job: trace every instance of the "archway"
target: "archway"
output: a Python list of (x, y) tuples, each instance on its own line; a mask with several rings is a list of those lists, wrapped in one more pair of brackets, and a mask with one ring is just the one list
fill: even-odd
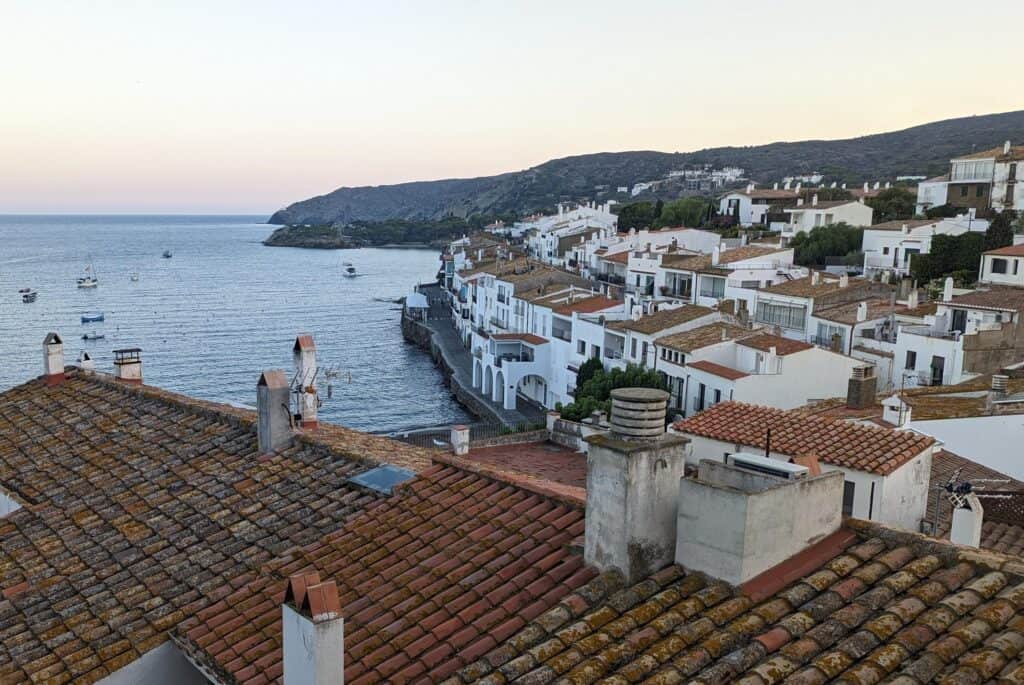
[(547, 382), (542, 376), (535, 374), (530, 374), (521, 378), (517, 384), (516, 389), (515, 405), (517, 409), (522, 409), (524, 405), (529, 405), (533, 407), (542, 409), (546, 408), (548, 391)]
[(493, 401), (504, 406), (505, 381), (503, 372), (499, 369), (495, 375), (492, 399)]
[(478, 360), (474, 360), (472, 376), (472, 386), (475, 388), (480, 388), (481, 386), (483, 373), (482, 372), (482, 363)]
[(493, 393), (493, 373), (491, 367), (487, 366), (483, 370), (482, 394), (487, 398), (490, 398)]

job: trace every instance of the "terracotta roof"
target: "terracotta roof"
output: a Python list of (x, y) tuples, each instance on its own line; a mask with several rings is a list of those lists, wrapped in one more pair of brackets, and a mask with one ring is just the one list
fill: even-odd
[(725, 340), (732, 340), (742, 336), (752, 334), (749, 329), (723, 322), (717, 322), (679, 333), (659, 338), (656, 345), (688, 353), (723, 341), (723, 332)]
[(439, 463), (400, 487), (396, 493), (315, 543), (263, 565), (259, 571), (232, 582), (220, 601), (203, 610), (176, 633), (179, 644), (225, 682), (275, 683), (281, 674), (281, 595), (286, 579), (294, 573), (317, 571), (321, 579), (335, 580), (345, 621), (345, 682), (354, 685), (384, 682), (438, 682), (481, 656), (593, 579), (597, 573), (584, 567), (582, 556), (571, 543), (583, 533), (584, 513), (579, 501), (553, 498), (467, 470), (454, 458), (450, 463)]
[[(262, 564), (296, 545), (308, 545), (381, 497), (348, 484), (347, 479), (398, 453), (428, 466), (430, 451), (368, 435), (359, 446), (343, 440), (340, 452), (308, 437), (276, 455), (258, 456), (253, 413), (145, 387), (126, 386), (99, 375), (88, 376), (69, 367), (63, 384), (50, 386), (38, 379), (0, 394), (0, 486), (26, 506), (0, 519), (0, 585), (9, 597), (0, 603), (0, 682), (37, 681), (94, 683), (165, 641), (170, 629), (224, 592), (231, 577)], [(358, 460), (345, 457), (354, 449), (363, 451)]]
[(546, 338), (530, 333), (493, 333), (489, 336), (496, 341), (519, 341), (534, 345), (538, 345), (545, 344), (549, 342)]
[(943, 219), (909, 219), (907, 220), (896, 220), (880, 223), (865, 227), (865, 230), (901, 231), (904, 225), (910, 230), (924, 226), (938, 225)]
[(784, 337), (766, 333), (756, 335), (737, 340), (737, 344), (767, 352), (774, 346), (776, 349), (776, 353), (780, 356), (785, 356), (813, 348), (814, 346), (808, 343), (789, 339)]
[[(814, 309), (813, 317), (847, 325), (859, 324), (857, 318), (860, 302), (856, 301)], [(906, 308), (901, 305), (892, 306), (888, 300), (879, 298), (864, 300), (867, 304), (867, 315), (865, 321), (877, 320), (893, 314), (902, 314), (907, 312)]]
[(846, 200), (818, 201), (818, 204), (813, 204), (809, 201), (805, 201), (802, 205), (792, 206), (785, 208), (784, 211), (789, 213), (807, 210), (813, 211), (833, 208), (848, 204), (857, 204), (857, 199), (848, 199)]
[(1020, 682), (1024, 675), (1024, 592), (1019, 557), (977, 552), (850, 518), (842, 529), (766, 575), (735, 588), (674, 564), (627, 588), (616, 572), (605, 573), (446, 682), (546, 685), (553, 683), (667, 684), (684, 683), (762, 685), (774, 684), (817, 685), (828, 682), (921, 684), (926, 683)]
[(1024, 257), (1024, 243), (1019, 243), (1021, 244), (1012, 245), (984, 252), (985, 255), (1001, 256)]
[(725, 196), (736, 194), (746, 196), (755, 199), (795, 199), (798, 195), (794, 190), (776, 189), (771, 188), (759, 189), (755, 188), (752, 192), (747, 192), (746, 188), (735, 190), (725, 193)]
[(720, 252), (719, 264), (727, 264), (761, 257), (786, 251), (788, 248), (762, 246), (754, 245), (747, 245)]
[(767, 429), (771, 429), (771, 450), (784, 455), (816, 454), (823, 463), (884, 475), (891, 473), (935, 443), (933, 439), (916, 433), (863, 425), (837, 419), (832, 419), (737, 402), (723, 402), (675, 424), (675, 430), (726, 442), (764, 449)]
[(1004, 147), (1001, 145), (994, 148), (978, 152), (953, 158), (955, 160), (982, 159), (994, 158), (998, 161), (1005, 161), (1024, 160), (1024, 146), (1011, 146), (1009, 154), (1004, 154)]
[(976, 290), (966, 294), (954, 297), (952, 301), (942, 302), (948, 306), (991, 309), (1007, 311), (1024, 311), (1024, 288), (993, 286), (984, 290)]
[(653, 334), (713, 314), (715, 310), (697, 305), (684, 305), (678, 308), (663, 310), (641, 317), (637, 320), (625, 320), (610, 322), (606, 326), (613, 330), (629, 330), (646, 334)]
[[(828, 277), (822, 272), (818, 285), (812, 285), (811, 276), (781, 282), (760, 290), (765, 293), (799, 297), (811, 298), (833, 293), (842, 289), (839, 278)], [(848, 288), (857, 287), (862, 284), (866, 284), (866, 281), (858, 281), (850, 278)]]
[(749, 374), (740, 371), (729, 367), (705, 360), (700, 360), (687, 363), (687, 367), (708, 373), (713, 375), (731, 380), (747, 377)]
[(563, 304), (553, 307), (553, 311), (559, 314), (568, 315), (574, 313), (594, 313), (598, 312), (621, 305), (622, 301), (612, 299), (602, 295), (598, 295), (581, 299), (577, 299), (571, 303)]
[(623, 264), (627, 264), (629, 258), (630, 250), (623, 250), (610, 254), (604, 254), (599, 256), (599, 259), (605, 261)]

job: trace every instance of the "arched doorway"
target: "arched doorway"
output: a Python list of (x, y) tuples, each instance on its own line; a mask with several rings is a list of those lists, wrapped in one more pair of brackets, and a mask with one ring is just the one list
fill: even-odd
[(498, 370), (495, 376), (494, 383), (494, 387), (492, 397), (493, 401), (504, 406), (505, 379), (502, 371)]
[(488, 398), (492, 397), (493, 391), (493, 375), (491, 367), (488, 366), (483, 369), (482, 394)]
[(472, 379), (472, 386), (475, 388), (480, 388), (481, 386), (483, 373), (482, 370), (482, 363), (478, 360), (474, 360)]
[(530, 374), (521, 378), (517, 384), (516, 391), (516, 408), (520, 409), (524, 404), (531, 405), (536, 408), (542, 409), (546, 408), (548, 389), (546, 380), (541, 376), (534, 374)]

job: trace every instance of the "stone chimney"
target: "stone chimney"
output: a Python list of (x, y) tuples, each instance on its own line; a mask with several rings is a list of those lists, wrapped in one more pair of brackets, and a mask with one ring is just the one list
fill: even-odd
[(584, 554), (585, 563), (601, 570), (616, 568), (625, 575), (627, 584), (635, 583), (674, 560), (679, 482), (684, 473), (686, 437), (665, 433), (665, 419), (668, 394), (661, 390), (646, 388), (620, 388), (612, 391), (611, 431), (584, 438), (589, 444), (587, 458), (587, 491)]
[(953, 298), (953, 292), (954, 282), (952, 277), (947, 277), (944, 281), (942, 298), (944, 302), (950, 302)]
[(124, 349), (114, 350), (115, 379), (122, 382), (134, 384), (142, 384), (143, 380), (142, 373), (141, 348), (125, 348)]
[(257, 417), (258, 451), (260, 455), (273, 453), (290, 445), (293, 437), (292, 426), (292, 417), (289, 403), (290, 393), (288, 382), (283, 371), (277, 370), (264, 370), (260, 377), (257, 386)]
[(808, 548), (839, 529), (842, 522), (843, 473), (837, 470), (814, 476), (805, 468), (798, 478), (790, 479), (745, 467), (740, 463), (725, 463), (701, 459), (696, 478), (684, 478), (680, 481), (675, 562), (693, 571), (702, 572), (734, 585), (742, 584)]
[(44, 378), (46, 385), (57, 385), (63, 382), (65, 378), (64, 371), (64, 356), (62, 338), (55, 332), (50, 332), (44, 339), (43, 344)]
[(293, 357), (295, 373), (297, 396), (297, 410), (302, 428), (315, 428), (318, 423), (317, 418), (318, 400), (316, 382), (318, 371), (316, 361), (316, 350), (312, 335), (305, 334), (297, 337), (293, 347)]
[(964, 497), (965, 503), (961, 506), (954, 506), (950, 534), (950, 539), (953, 543), (976, 548), (980, 546), (984, 509), (979, 498), (971, 491)]
[(450, 437), (450, 441), (453, 451), (456, 456), (463, 456), (469, 453), (470, 439), (470, 429), (464, 425), (455, 425), (451, 427)]
[(338, 591), (334, 581), (320, 582), (318, 572), (292, 575), (287, 583), (282, 609), (282, 633), (283, 679), (284, 685), (344, 685), (344, 622), (341, 613)]
[(851, 376), (848, 381), (847, 406), (853, 409), (864, 409), (872, 406), (876, 394), (877, 382), (873, 366), (868, 365), (854, 367), (851, 372)]

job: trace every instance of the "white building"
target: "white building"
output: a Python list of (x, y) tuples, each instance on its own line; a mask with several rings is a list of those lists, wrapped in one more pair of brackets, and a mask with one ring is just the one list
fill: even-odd
[(1018, 167), (1024, 159), (1024, 146), (1014, 146), (1007, 140), (1003, 146), (950, 159), (950, 173), (945, 177), (932, 179), (920, 185), (927, 186), (923, 191), (919, 185), (917, 206), (919, 211), (941, 204), (948, 204), (958, 207), (981, 210), (990, 208), (996, 211), (1007, 209), (1018, 211), (1024, 209), (1024, 197), (1016, 188), (1019, 177)]
[(787, 187), (779, 189), (777, 183), (773, 189), (756, 189), (752, 182), (743, 190), (730, 191), (719, 198), (719, 214), (737, 217), (740, 226), (762, 225), (766, 223), (768, 211), (772, 206), (796, 204), (800, 188), (799, 183), (794, 191)]
[(611, 211), (612, 203), (597, 204), (592, 202), (572, 208), (559, 203), (558, 214), (532, 218), (528, 221), (518, 222), (512, 227), (515, 233), (524, 237), (524, 244), (530, 257), (547, 264), (562, 267), (566, 267), (569, 260), (567, 253), (579, 243), (614, 236), (619, 218)]
[(947, 204), (947, 192), (949, 181), (949, 174), (939, 176), (927, 179), (920, 182), (917, 187), (917, 197), (915, 209), (915, 214), (922, 215), (931, 208)]
[(702, 458), (723, 461), (726, 455), (742, 452), (764, 454), (785, 461), (812, 456), (817, 458), (823, 471), (839, 470), (844, 474), (843, 514), (918, 531), (926, 513), (932, 457), (937, 445), (933, 439), (916, 433), (734, 402), (723, 402), (674, 425), (674, 430), (690, 439), (686, 463), (697, 464)]
[(872, 223), (873, 209), (861, 200), (820, 201), (815, 193), (809, 202), (804, 202), (802, 198), (797, 198), (796, 204), (783, 210), (787, 217), (782, 229), (782, 238), (787, 241), (800, 233), (808, 233), (814, 228), (840, 223), (844, 223), (854, 226), (868, 226)]
[(910, 272), (911, 259), (917, 254), (929, 254), (934, 235), (959, 235), (970, 232), (984, 232), (988, 227), (988, 221), (975, 218), (973, 211), (955, 218), (898, 220), (865, 227), (862, 245), (865, 275), (870, 276), (880, 273), (887, 273), (895, 277), (907, 276)]

